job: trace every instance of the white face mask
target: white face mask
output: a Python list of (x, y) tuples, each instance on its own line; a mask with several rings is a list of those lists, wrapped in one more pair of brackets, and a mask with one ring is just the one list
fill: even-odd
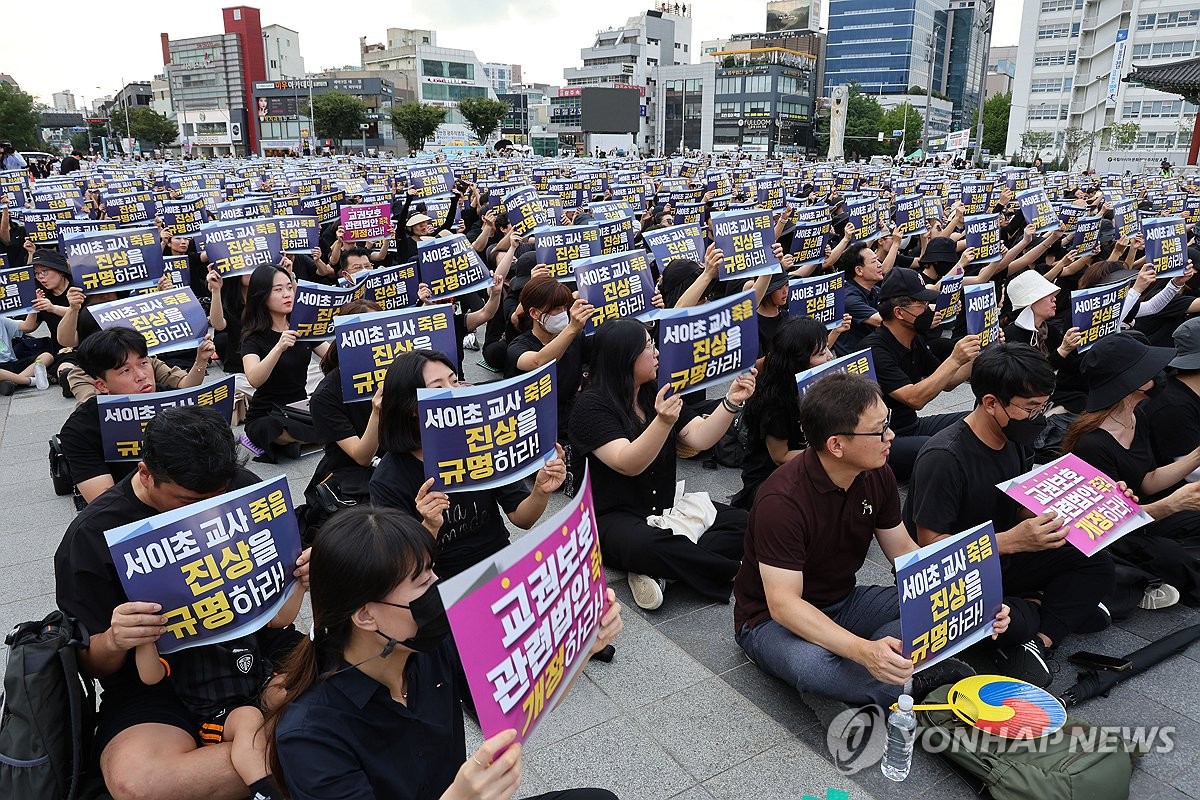
[(570, 320), (568, 312), (564, 311), (554, 315), (543, 315), (541, 322), (542, 325), (550, 334), (557, 335), (563, 331), (568, 325)]

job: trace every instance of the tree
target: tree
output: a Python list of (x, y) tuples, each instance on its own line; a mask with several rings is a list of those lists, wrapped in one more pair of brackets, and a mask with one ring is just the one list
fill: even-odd
[(444, 121), (446, 114), (446, 108), (439, 106), (411, 101), (390, 108), (390, 114), (393, 128), (406, 142), (411, 153), (416, 153), (423, 149), (426, 141), (433, 136), (437, 129)]
[(1075, 126), (1065, 128), (1063, 143), (1063, 154), (1067, 171), (1074, 169), (1076, 162), (1083, 151), (1095, 139), (1095, 133)]
[(1128, 150), (1133, 148), (1136, 144), (1141, 132), (1140, 125), (1134, 121), (1126, 123), (1115, 123), (1109, 127), (1108, 149), (1117, 150)]
[[(921, 110), (906, 102), (893, 109), (886, 111), (883, 115), (881, 123), (885, 137), (892, 140), (883, 144), (885, 154), (894, 155), (899, 151), (902, 138), (907, 152), (900, 154), (905, 157), (919, 146), (923, 124)], [(897, 130), (904, 130), (903, 137), (896, 137), (892, 133)]]
[(1010, 91), (993, 96), (985, 101), (983, 109), (983, 134), (982, 149), (988, 151), (994, 155), (1004, 153), (1006, 146), (1012, 96)]
[(884, 109), (874, 98), (861, 92), (857, 83), (852, 82), (849, 86), (847, 105), (845, 153), (849, 154), (855, 153), (864, 158), (885, 152), (889, 145), (877, 141), (877, 136), (883, 129)]
[(178, 130), (175, 124), (168, 118), (147, 107), (137, 106), (129, 109), (128, 114), (129, 127), (133, 132), (126, 130), (126, 116), (123, 109), (115, 108), (112, 113), (111, 124), (114, 132), (121, 137), (132, 137), (138, 140), (148, 142), (159, 148), (178, 139)]
[(482, 145), (497, 128), (500, 122), (510, 111), (510, 106), (505, 102), (484, 97), (466, 97), (458, 102), (458, 109), (464, 118), (467, 125)]
[(314, 95), (312, 102), (315, 127), (318, 135), (337, 140), (354, 139), (360, 135), (360, 125), (366, 122), (366, 104), (358, 97), (337, 90)]
[(16, 89), (5, 83), (0, 83), (0, 139), (10, 141), (16, 150), (38, 150), (42, 145), (38, 133), (40, 122), (40, 114), (35, 110), (32, 96)]
[(1050, 145), (1054, 141), (1054, 136), (1050, 132), (1027, 130), (1021, 134), (1021, 149), (1026, 161), (1031, 162), (1037, 157), (1039, 153)]

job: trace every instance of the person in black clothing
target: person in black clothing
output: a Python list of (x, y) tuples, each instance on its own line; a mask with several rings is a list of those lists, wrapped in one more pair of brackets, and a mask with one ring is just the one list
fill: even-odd
[(457, 209), (462, 197), (462, 191), (456, 183), (445, 220), (436, 225), (434, 220), (422, 212), (410, 213), (410, 207), (413, 199), (419, 192), (414, 188), (409, 190), (401, 207), (396, 216), (399, 224), (396, 225), (396, 250), (395, 257), (398, 263), (403, 263), (417, 257), (417, 243), (424, 239), (435, 236), (441, 231), (450, 231), (457, 216)]
[(4, 198), (0, 196), (0, 246), (7, 258), (9, 268), (26, 266), (32, 249), (26, 247), (27, 233), (24, 226), (12, 220), (8, 204)]
[(544, 276), (531, 279), (521, 290), (517, 326), (523, 331), (508, 345), (504, 377), (508, 378), (537, 369), (552, 360), (556, 361), (560, 437), (564, 438), (571, 409), (582, 382), (585, 344), (582, 334), (594, 310), (584, 299), (573, 299), (571, 291), (552, 277)]
[(1150, 434), (1157, 464), (1166, 464), (1185, 456), (1194, 444), (1200, 441), (1200, 318), (1194, 318), (1178, 326), (1173, 335), (1177, 356), (1167, 365), (1175, 374), (1168, 378), (1161, 392), (1147, 403), (1147, 415), (1150, 421)]
[(61, 161), (59, 167), (59, 174), (66, 175), (81, 169), (81, 165), (79, 160), (83, 155), (77, 151), (73, 151), (70, 155), (64, 156)]
[(877, 308), (880, 301), (880, 286), (885, 276), (883, 265), (868, 241), (860, 241), (850, 245), (838, 259), (835, 270), (844, 273), (846, 290), (845, 309), (852, 319), (849, 331), (840, 338), (834, 351), (837, 356), (847, 355), (865, 347), (859, 343), (882, 324), (882, 317)]
[(604, 560), (609, 566), (628, 571), (630, 587), (639, 606), (650, 611), (661, 606), (665, 579), (679, 580), (712, 601), (728, 602), (740, 560), (747, 517), (746, 511), (718, 505), (714, 522), (704, 531), (694, 531), (698, 540), (647, 523), (648, 516), (659, 516), (676, 504), (676, 441), (699, 451), (713, 446), (728, 429), (735, 415), (754, 392), (756, 369), (738, 377), (707, 419), (688, 410), (679, 394), (668, 395), (669, 385), (655, 392), (659, 356), (646, 326), (633, 319), (618, 319), (602, 324), (595, 335), (590, 386), (577, 398), (569, 426), (574, 450), (588, 459)]

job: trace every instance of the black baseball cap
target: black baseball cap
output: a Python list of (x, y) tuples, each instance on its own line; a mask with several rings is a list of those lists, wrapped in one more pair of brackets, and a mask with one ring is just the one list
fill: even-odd
[(915, 270), (899, 267), (893, 267), (880, 286), (879, 302), (900, 297), (906, 297), (926, 302), (931, 302), (937, 299), (939, 293), (926, 285), (920, 276)]

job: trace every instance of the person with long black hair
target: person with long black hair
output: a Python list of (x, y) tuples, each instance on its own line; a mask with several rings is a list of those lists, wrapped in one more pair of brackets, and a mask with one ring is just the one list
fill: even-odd
[(628, 571), (630, 587), (639, 606), (650, 611), (661, 606), (666, 579), (681, 581), (711, 600), (728, 602), (740, 560), (747, 512), (718, 505), (714, 522), (704, 530), (694, 531), (697, 540), (648, 523), (650, 515), (661, 516), (676, 503), (676, 442), (700, 451), (716, 444), (755, 389), (756, 369), (737, 377), (709, 417), (700, 417), (684, 405), (682, 396), (655, 389), (659, 354), (645, 325), (633, 319), (617, 319), (601, 325), (595, 335), (589, 387), (577, 398), (569, 426), (575, 452), (588, 458), (604, 559), (607, 565)]
[[(408, 515), (396, 510), (360, 507), (340, 513), (326, 524), (312, 549), (309, 568), (314, 633), (299, 644), (283, 667), (285, 700), (268, 718), (270, 768), (284, 796), (293, 800), (459, 798), (508, 800), (521, 786), (522, 749), (511, 729), (491, 737), (468, 757), (448, 622), (436, 583), (433, 541), (426, 530)], [(620, 606), (608, 589), (608, 607), (601, 618), (593, 654), (608, 645), (621, 629)], [(549, 800), (615, 800), (613, 793), (598, 789), (576, 789), (541, 796)]]

